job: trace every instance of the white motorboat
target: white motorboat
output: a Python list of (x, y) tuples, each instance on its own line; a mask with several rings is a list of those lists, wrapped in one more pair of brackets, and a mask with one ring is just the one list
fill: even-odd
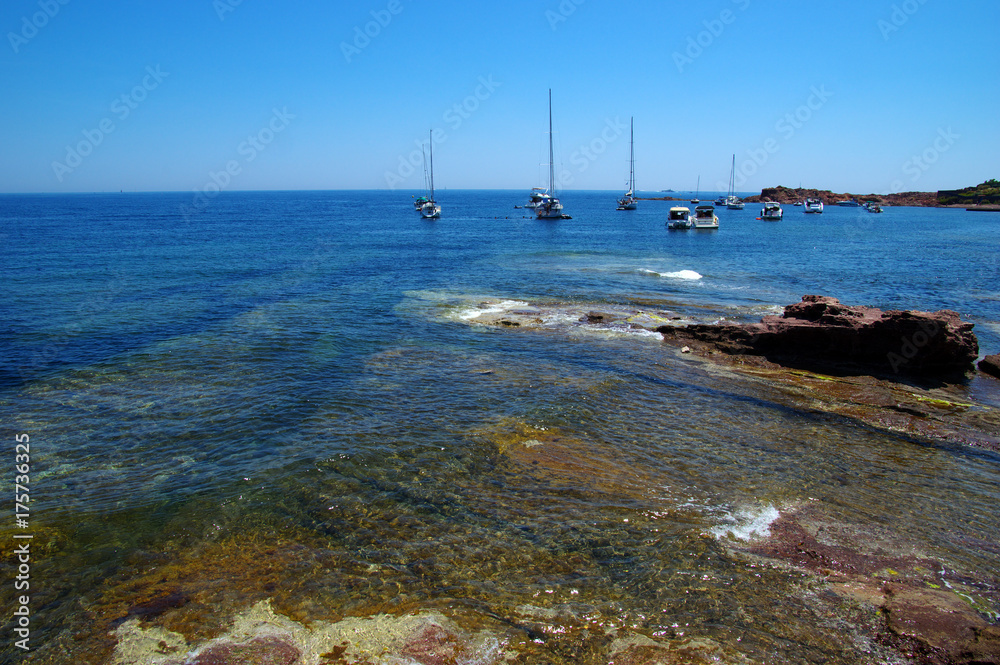
[(710, 230), (719, 228), (719, 219), (714, 212), (714, 206), (706, 205), (700, 205), (695, 208), (695, 212), (692, 228), (697, 229)]
[(824, 205), (821, 199), (815, 198), (807, 198), (805, 204), (803, 212), (806, 213), (822, 213), (824, 210)]
[(628, 185), (628, 190), (621, 199), (618, 200), (618, 205), (617, 210), (624, 211), (637, 210), (637, 200), (634, 194), (635, 190), (634, 163), (634, 118), (632, 118), (631, 126), (630, 151), (630, 173)]
[(549, 185), (547, 198), (540, 203), (535, 209), (537, 219), (560, 219), (569, 218), (563, 212), (563, 206), (555, 194), (554, 156), (553, 149), (552, 114), (552, 94), (550, 88), (549, 93)]
[(693, 225), (690, 208), (686, 207), (673, 207), (669, 210), (667, 225), (668, 229), (675, 230), (684, 230), (691, 229)]
[(764, 203), (761, 213), (761, 219), (768, 221), (780, 221), (783, 217), (783, 210), (779, 203), (770, 201)]

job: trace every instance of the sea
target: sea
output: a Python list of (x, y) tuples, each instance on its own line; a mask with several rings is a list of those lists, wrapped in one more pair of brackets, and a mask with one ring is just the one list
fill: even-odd
[[(644, 312), (675, 323), (753, 322), (813, 293), (884, 309), (953, 310), (975, 325), (982, 355), (1000, 352), (1000, 214), (889, 206), (880, 214), (833, 205), (817, 216), (787, 204), (782, 222), (760, 221), (760, 203), (736, 212), (718, 207), (718, 231), (669, 231), (665, 220), (672, 201), (642, 200), (637, 211), (615, 211), (618, 192), (568, 191), (560, 195), (570, 220), (537, 220), (524, 208), (528, 191), (442, 191), (440, 220), (420, 219), (410, 191), (225, 192), (193, 202), (190, 192), (0, 195), (0, 398), (5, 496), (0, 591), (4, 662), (122, 663), (123, 630), (163, 632), (135, 662), (168, 662), (227, 632), (239, 615), (265, 602), (281, 620), (308, 627), (367, 617), (442, 616), (470, 644), (449, 662), (606, 663), (611, 641), (627, 634), (633, 645), (694, 640), (739, 663), (881, 663), (877, 645), (865, 643), (857, 615), (831, 610), (814, 578), (739, 551), (783, 516), (803, 510), (864, 537), (904, 545), (913, 556), (940, 563), (939, 580), (978, 589), (977, 608), (995, 622), (1000, 581), (1000, 453), (943, 437), (918, 436), (850, 418), (677, 351), (647, 326), (585, 324), (580, 312)], [(999, 382), (979, 375), (960, 387), (968, 404), (1000, 408)], [(482, 314), (507, 308), (538, 314), (537, 326), (486, 325)], [(14, 554), (28, 543), (28, 563)]]

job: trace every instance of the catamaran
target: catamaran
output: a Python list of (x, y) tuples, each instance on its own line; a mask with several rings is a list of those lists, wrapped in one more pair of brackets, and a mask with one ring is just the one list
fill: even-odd
[(549, 185), (547, 198), (540, 202), (535, 209), (537, 219), (559, 219), (568, 218), (563, 213), (563, 206), (556, 196), (555, 189), (554, 160), (553, 144), (552, 121), (552, 97), (551, 88), (549, 91)]
[(631, 121), (630, 158), (630, 175), (628, 185), (628, 190), (622, 198), (618, 202), (617, 210), (637, 210), (637, 200), (634, 194), (635, 190), (634, 167), (634, 116)]
[(429, 194), (427, 202), (424, 203), (420, 209), (421, 217), (425, 219), (436, 219), (441, 217), (441, 206), (436, 203), (434, 196), (433, 156), (433, 130), (431, 130), (429, 143), (430, 159)]

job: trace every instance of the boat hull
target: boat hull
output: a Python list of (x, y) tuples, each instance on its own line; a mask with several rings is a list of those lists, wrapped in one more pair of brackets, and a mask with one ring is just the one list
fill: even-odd
[(420, 211), (421, 217), (425, 219), (438, 219), (441, 215), (441, 206), (434, 203), (428, 203), (423, 206)]
[(541, 205), (536, 208), (536, 217), (539, 219), (561, 219), (564, 217), (562, 204), (557, 199), (553, 199), (550, 203), (546, 203)]

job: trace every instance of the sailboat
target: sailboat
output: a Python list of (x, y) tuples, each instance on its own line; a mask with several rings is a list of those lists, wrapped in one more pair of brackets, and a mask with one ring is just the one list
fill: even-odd
[(551, 89), (549, 89), (549, 180), (548, 197), (538, 204), (535, 209), (537, 219), (561, 219), (568, 218), (563, 212), (563, 206), (556, 196), (555, 187), (553, 142), (552, 121), (552, 96)]
[(634, 175), (634, 116), (631, 121), (630, 156), (630, 175), (628, 185), (628, 190), (622, 198), (618, 202), (618, 206), (617, 210), (637, 210), (637, 200), (634, 194), (635, 190), (634, 186), (635, 182)]
[(431, 130), (429, 143), (430, 157), (429, 197), (427, 202), (420, 208), (421, 217), (425, 219), (436, 219), (441, 217), (441, 207), (436, 202), (434, 196), (433, 154), (433, 130)]
[(727, 209), (736, 210), (744, 210), (745, 204), (735, 194), (735, 155), (734, 153), (728, 194), (726, 201), (726, 205)]
[(700, 190), (700, 176), (699, 174), (696, 189), (696, 196), (690, 200), (690, 203), (695, 204), (701, 203), (698, 197)]

